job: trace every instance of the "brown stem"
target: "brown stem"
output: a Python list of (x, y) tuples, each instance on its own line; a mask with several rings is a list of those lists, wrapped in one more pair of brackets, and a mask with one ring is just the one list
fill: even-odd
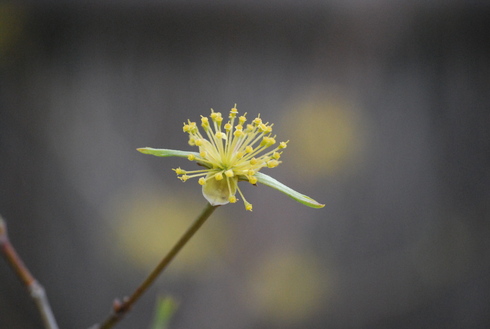
[(28, 290), (36, 305), (37, 306), (43, 321), (45, 328), (50, 329), (59, 329), (47, 298), (44, 288), (40, 285), (27, 268), (11, 243), (8, 236), (6, 223), (0, 215), (0, 250), (3, 256), (27, 290)]
[(214, 211), (219, 206), (213, 206), (208, 203), (206, 207), (200, 215), (189, 228), (180, 239), (155, 268), (148, 276), (137, 288), (130, 297), (125, 298), (122, 302), (116, 300), (113, 306), (113, 310), (107, 319), (100, 325), (97, 324), (91, 327), (91, 329), (105, 329), (112, 328), (128, 312), (134, 304), (152, 284), (179, 252), (199, 229)]

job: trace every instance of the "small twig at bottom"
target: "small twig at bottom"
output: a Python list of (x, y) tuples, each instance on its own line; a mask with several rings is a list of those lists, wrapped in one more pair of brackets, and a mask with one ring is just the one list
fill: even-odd
[(101, 324), (96, 324), (88, 329), (107, 329), (111, 328), (124, 317), (125, 314), (130, 311), (131, 308), (134, 304), (152, 284), (179, 252), (199, 229), (214, 211), (219, 206), (212, 206), (209, 202), (200, 215), (193, 223), (180, 239), (155, 268), (133, 293), (130, 297), (126, 297), (123, 301), (115, 300), (113, 304), (113, 310), (106, 320)]
[(39, 311), (44, 324), (45, 328), (50, 329), (59, 329), (57, 324), (49, 303), (44, 289), (32, 275), (19, 256), (10, 241), (7, 232), (6, 223), (0, 215), (0, 250), (7, 262), (29, 292), (31, 297), (34, 301)]

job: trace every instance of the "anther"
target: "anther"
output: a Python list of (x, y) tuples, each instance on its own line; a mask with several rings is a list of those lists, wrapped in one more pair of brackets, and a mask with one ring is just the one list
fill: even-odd
[(267, 162), (268, 169), (269, 168), (274, 168), (278, 166), (279, 164), (280, 163), (276, 160), (271, 160)]
[(240, 115), (239, 120), (240, 125), (243, 125), (246, 121), (247, 120), (245, 116), (241, 116)]
[(173, 169), (176, 173), (178, 175), (182, 175), (186, 173), (186, 171), (182, 169), (179, 167), (180, 168)]
[(265, 124), (261, 123), (259, 125), (258, 123), (258, 127), (257, 125), (259, 131), (261, 132), (265, 132), (267, 130), (267, 126)]
[(226, 134), (222, 132), (216, 132), (215, 137), (218, 139), (225, 139), (226, 141)]
[(201, 116), (201, 125), (206, 131), (209, 127), (209, 121), (207, 117), (205, 117)]
[(248, 211), (252, 211), (252, 204), (251, 204), (247, 202), (245, 202), (245, 209)]

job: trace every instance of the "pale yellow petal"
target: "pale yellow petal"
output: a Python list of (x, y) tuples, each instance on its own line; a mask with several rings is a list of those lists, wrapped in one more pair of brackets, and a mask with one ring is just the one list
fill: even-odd
[(236, 193), (237, 181), (238, 180), (235, 176), (230, 178), (226, 177), (226, 179), (217, 180), (213, 178), (207, 180), (205, 185), (203, 185), (202, 191), (203, 195), (210, 204), (214, 206), (223, 205), (230, 203), (230, 197)]

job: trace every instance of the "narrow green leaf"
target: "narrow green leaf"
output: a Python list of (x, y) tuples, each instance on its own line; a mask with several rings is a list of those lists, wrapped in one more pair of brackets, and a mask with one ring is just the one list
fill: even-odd
[(254, 175), (258, 178), (258, 182), (278, 190), (283, 193), (287, 195), (297, 201), (307, 206), (314, 208), (322, 208), (326, 205), (319, 203), (311, 198), (296, 191), (286, 186), (275, 179), (265, 174), (259, 172)]
[(136, 150), (144, 154), (148, 154), (160, 157), (173, 157), (171, 156), (182, 157), (186, 158), (191, 154), (195, 154), (193, 155), (197, 156), (200, 154), (196, 152), (186, 151), (175, 150), (165, 149), (156, 149), (148, 147), (144, 147), (146, 148), (139, 148)]
[(170, 296), (160, 297), (158, 298), (154, 317), (153, 321), (151, 325), (151, 329), (168, 329), (170, 321), (177, 310), (178, 304), (175, 299)]

